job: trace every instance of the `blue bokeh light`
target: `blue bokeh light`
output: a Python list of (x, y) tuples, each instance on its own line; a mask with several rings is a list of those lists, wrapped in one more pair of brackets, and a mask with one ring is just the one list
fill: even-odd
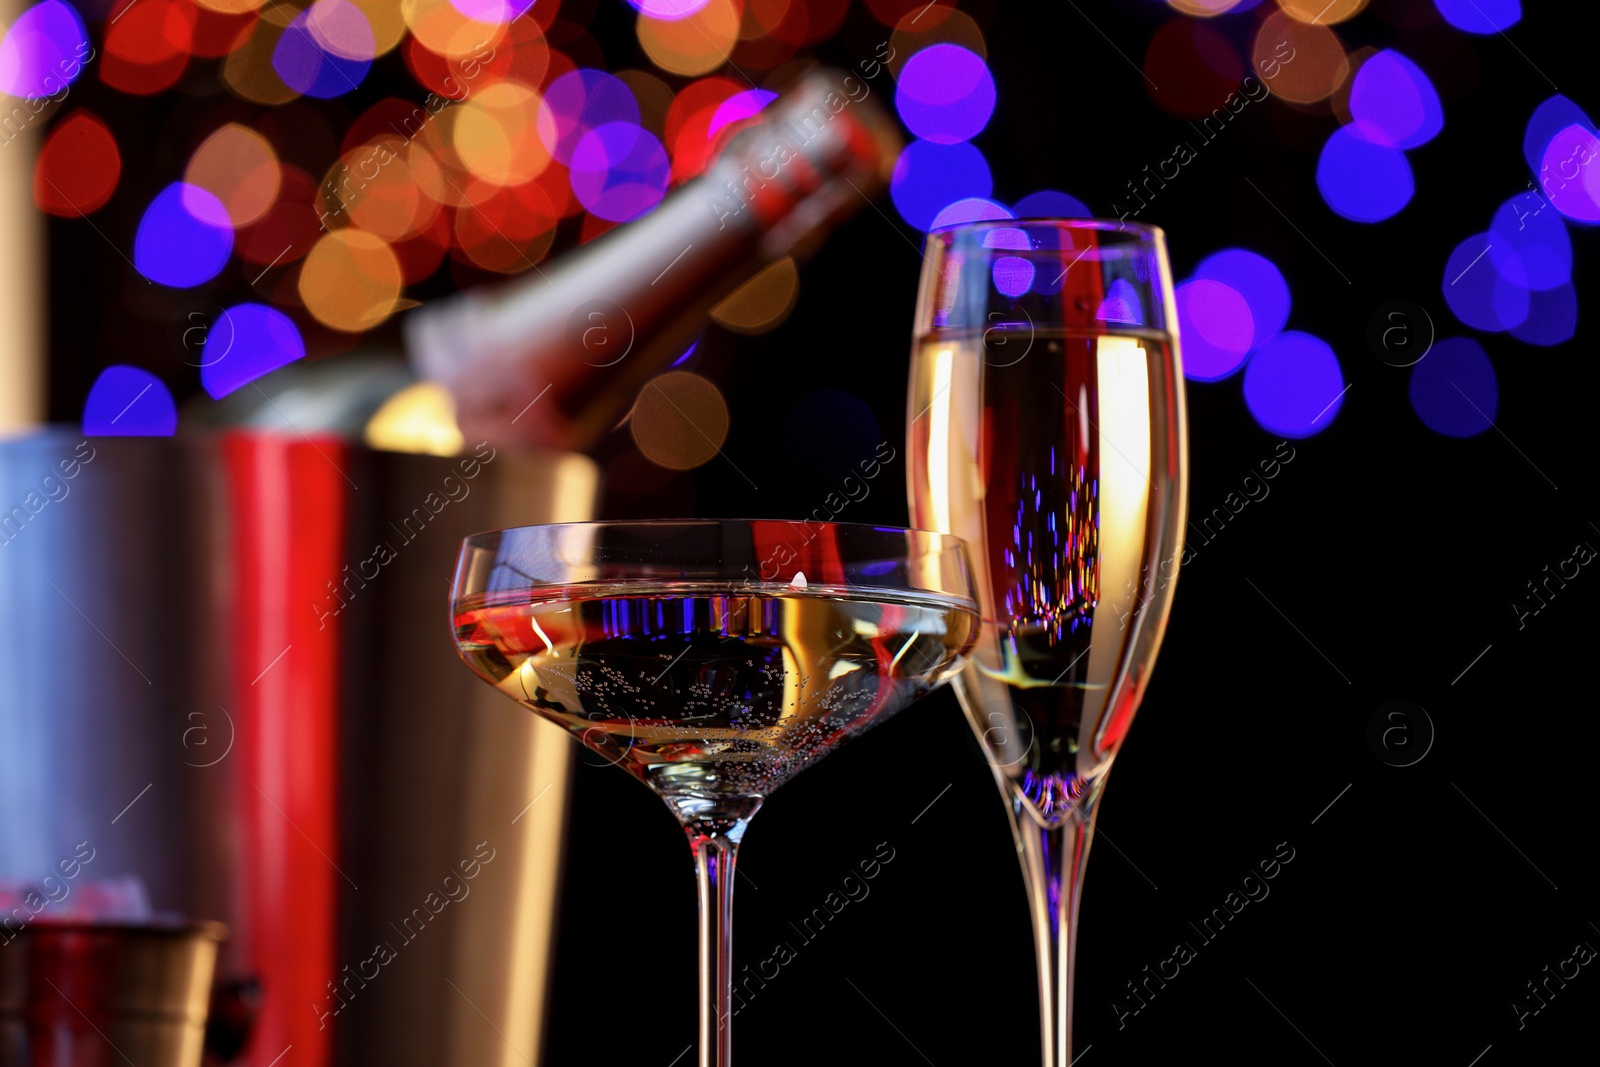
[(1499, 392), (1494, 369), (1482, 347), (1475, 340), (1457, 337), (1439, 340), (1413, 369), (1408, 391), (1410, 402), (1421, 421), (1431, 430), (1452, 437), (1471, 437), (1490, 428), (1497, 413)]
[(1345, 386), (1339, 361), (1329, 345), (1317, 337), (1298, 331), (1286, 331), (1254, 353), (1244, 374), (1244, 393), (1247, 405), (1257, 422), (1269, 432), (1292, 438), (1307, 437), (1319, 432), (1331, 424), (1341, 407)]
[(948, 145), (917, 139), (907, 146), (896, 162), (891, 180), (891, 198), (903, 218), (917, 230), (928, 231), (940, 211), (953, 202), (970, 197), (989, 197), (994, 189), (989, 164), (980, 150), (966, 142)]
[(982, 197), (969, 197), (948, 205), (939, 211), (929, 229), (934, 229), (971, 222), (1015, 218), (1012, 212), (1003, 205), (994, 200)]
[(286, 85), (305, 95), (317, 98), (333, 98), (350, 92), (359, 87), (369, 70), (376, 50), (372, 30), (365, 16), (355, 4), (346, 2), (340, 5), (340, 47), (336, 49), (318, 40), (319, 36), (310, 25), (315, 9), (308, 8), (295, 17), (277, 42), (272, 59), (273, 67)]
[(1525, 320), (1511, 329), (1512, 336), (1526, 343), (1542, 346), (1553, 346), (1570, 340), (1575, 334), (1579, 311), (1576, 291), (1570, 283), (1548, 290), (1529, 293), (1529, 312)]
[(22, 13), (0, 41), (0, 94), (24, 98), (37, 98), (54, 95), (77, 78), (93, 53), (85, 26), (76, 8), (63, 0), (45, 0)]
[(544, 100), (551, 122), (539, 122), (539, 135), (558, 162), (569, 165), (579, 142), (592, 130), (609, 123), (626, 123), (636, 125), (640, 122), (640, 113), (637, 101), (625, 82), (605, 72), (582, 67), (556, 78), (545, 91)]
[(1586, 112), (1567, 97), (1559, 94), (1547, 99), (1537, 107), (1531, 115), (1525, 131), (1523, 146), (1524, 156), (1531, 171), (1538, 174), (1543, 166), (1546, 150), (1557, 134), (1571, 126), (1577, 125), (1593, 131), (1595, 127)]
[(1393, 50), (1383, 50), (1373, 55), (1362, 64), (1352, 84), (1349, 100), (1350, 112), (1365, 138), (1378, 144), (1404, 149), (1416, 148), (1433, 139), (1443, 129), (1443, 108), (1436, 90), (1425, 72), (1407, 57)]
[(947, 43), (933, 45), (917, 53), (907, 60), (898, 78), (895, 104), (902, 120), (915, 136), (937, 143), (952, 144), (967, 140), (983, 130), (995, 110), (996, 94), (993, 78), (981, 57), (962, 46)]
[[(834, 492), (860, 500), (862, 492), (876, 492), (865, 485), (880, 472), (885, 437), (872, 407), (855, 394), (837, 389), (825, 389), (803, 395), (794, 402), (784, 421), (783, 446), (793, 472), (799, 477)], [(818, 426), (829, 426), (828, 433), (817, 433)], [(775, 418), (771, 430), (777, 430)]]
[(1472, 235), (1458, 245), (1447, 261), (1441, 284), (1443, 295), (1452, 312), (1466, 325), (1490, 332), (1506, 331), (1525, 322), (1529, 312), (1529, 292), (1524, 271), (1513, 251), (1491, 258), (1489, 250), (1494, 238), (1485, 233)]
[(212, 398), (221, 398), (284, 365), (304, 358), (306, 351), (299, 330), (284, 312), (258, 303), (245, 303), (226, 309), (210, 327), (202, 354), (201, 385)]
[(629, 221), (644, 214), (656, 206), (665, 194), (670, 178), (670, 163), (665, 149), (653, 135), (631, 122), (606, 123), (586, 133), (575, 148), (571, 159), (570, 184), (579, 201), (594, 215), (616, 222)]
[(1244, 366), (1255, 335), (1255, 323), (1250, 305), (1242, 294), (1223, 282), (1202, 278), (1183, 282), (1175, 290), (1182, 347), (1182, 361), (1185, 378), (1209, 383), (1227, 378)]
[(1517, 23), (1522, 15), (1520, 0), (1434, 0), (1436, 7), (1447, 22), (1459, 29), (1470, 33), (1487, 35), (1504, 31)]
[(106, 368), (91, 387), (83, 412), (82, 432), (87, 436), (171, 436), (176, 432), (177, 412), (171, 393), (160, 379), (145, 370), (125, 365), (114, 365)]
[(1511, 197), (1497, 210), (1490, 227), (1489, 255), (1498, 271), (1514, 278), (1520, 269), (1528, 287), (1535, 290), (1549, 290), (1567, 284), (1572, 278), (1572, 243), (1561, 215), (1532, 192)]
[(1245, 299), (1255, 327), (1250, 347), (1258, 347), (1267, 343), (1285, 327), (1291, 308), (1291, 299), (1288, 285), (1281, 271), (1266, 256), (1241, 248), (1230, 248), (1215, 253), (1201, 262), (1194, 272), (1195, 279), (1207, 279), (1222, 283)]
[(1414, 194), (1414, 182), (1410, 166), (1401, 150), (1369, 140), (1357, 125), (1351, 124), (1336, 130), (1325, 144), (1319, 158), (1316, 179), (1319, 190), (1331, 209), (1343, 217), (1360, 223), (1375, 223), (1392, 217), (1408, 204)]
[(1082, 201), (1066, 193), (1054, 190), (1042, 190), (1023, 197), (1014, 204), (1013, 208), (1018, 218), (1093, 218), (1093, 213)]
[(134, 240), (134, 263), (137, 270), (151, 281), (176, 288), (192, 287), (208, 281), (219, 273), (232, 251), (233, 233), (226, 208), (212, 193), (193, 185), (180, 182), (169, 185), (155, 197), (141, 219)]

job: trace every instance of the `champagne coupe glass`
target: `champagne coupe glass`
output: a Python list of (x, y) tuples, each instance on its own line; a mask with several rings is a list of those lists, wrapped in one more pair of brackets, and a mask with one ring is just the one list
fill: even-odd
[(964, 544), (941, 533), (858, 525), (725, 520), (574, 523), (524, 527), (474, 535), (463, 542), (452, 590), (452, 616), (458, 653), (473, 670), (507, 695), (571, 731), (584, 745), (656, 791), (685, 828), (693, 854), (700, 899), (700, 1067), (729, 1067), (732, 1002), (731, 909), (737, 849), (749, 822), (770, 792), (844, 741), (895, 713), (957, 672), (977, 635), (978, 617)]
[(1045, 1067), (1068, 1067), (1077, 908), (1098, 798), (1142, 695), (1165, 628), (1185, 527), (1186, 453), (1184, 402), (1170, 270), (1162, 231), (1110, 220), (1005, 219), (938, 229), (927, 236), (916, 320), (908, 415), (909, 487), (915, 524), (961, 536), (969, 544), (983, 617), (971, 663), (954, 684), (1005, 798), (1027, 884), (1035, 933)]

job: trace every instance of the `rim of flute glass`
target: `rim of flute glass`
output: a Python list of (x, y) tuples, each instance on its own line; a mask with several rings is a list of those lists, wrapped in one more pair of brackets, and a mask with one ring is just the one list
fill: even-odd
[(1056, 229), (1128, 233), (1136, 239), (1150, 242), (1165, 241), (1166, 235), (1164, 228), (1152, 224), (1127, 222), (1123, 220), (1091, 217), (1074, 218), (1039, 216), (980, 220), (952, 223), (928, 231), (929, 238), (964, 231), (978, 231), (1011, 228), (1049, 226)]
[[(946, 556), (956, 560), (956, 572), (933, 585), (888, 581), (877, 583), (861, 579), (878, 576), (869, 571), (845, 583), (866, 588), (915, 588), (975, 603), (968, 545), (961, 536), (911, 527), (805, 520), (731, 518), (595, 520), (527, 525), (477, 532), (462, 539), (460, 555), (522, 541), (529, 549), (541, 545), (557, 549), (564, 533), (609, 529), (687, 533), (708, 528), (752, 532), (757, 523), (766, 527), (761, 547), (765, 557), (753, 561), (765, 564), (783, 547), (806, 547), (819, 539), (825, 531), (832, 532), (835, 561), (852, 569), (869, 568), (875, 564), (901, 564)], [(664, 546), (660, 558), (641, 558), (636, 565), (643, 567), (698, 563), (711, 570), (723, 561), (703, 558), (710, 553), (702, 550), (698, 559), (677, 559), (670, 547)], [(661, 573), (642, 573), (635, 577), (621, 576), (603, 581), (616, 582), (665, 580)], [(703, 581), (739, 580), (739, 574), (731, 571), (725, 575), (703, 575)], [(570, 584), (560, 579), (531, 581), (531, 585)], [(576, 556), (563, 562), (577, 564), (585, 561)], [(768, 583), (780, 580), (776, 577), (760, 579)], [(786, 560), (781, 573), (788, 573)], [(937, 577), (946, 577), (941, 567)], [(922, 572), (926, 579), (935, 575)]]

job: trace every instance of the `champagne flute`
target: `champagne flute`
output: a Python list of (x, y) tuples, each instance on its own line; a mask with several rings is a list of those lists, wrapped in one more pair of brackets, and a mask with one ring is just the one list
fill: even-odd
[(1078, 904), (1099, 796), (1147, 682), (1162, 637), (1182, 548), (1187, 468), (1184, 404), (1172, 286), (1163, 233), (1158, 229), (1100, 220), (1018, 219), (974, 223), (935, 230), (927, 238), (916, 319), (908, 415), (909, 487), (915, 524), (961, 536), (969, 545), (983, 618), (970, 666), (956, 679), (956, 690), (1004, 795), (1028, 889), (1036, 941), (1045, 1067), (1071, 1064), (1072, 979)]
[(751, 521), (692, 520), (577, 523), (526, 527), (474, 535), (463, 542), (451, 595), (455, 642), (463, 661), (500, 691), (571, 731), (587, 747), (647, 785), (666, 802), (687, 833), (695, 864), (700, 904), (700, 1067), (730, 1067), (729, 1020), (735, 1009), (731, 944), (731, 907), (737, 849), (751, 818), (774, 789), (843, 742), (900, 710), (957, 672), (977, 635), (978, 617), (965, 549), (959, 538), (937, 533), (856, 525)]

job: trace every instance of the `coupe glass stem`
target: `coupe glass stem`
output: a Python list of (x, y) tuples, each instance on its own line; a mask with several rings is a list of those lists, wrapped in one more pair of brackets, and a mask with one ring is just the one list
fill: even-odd
[(699, 901), (700, 1024), (699, 1067), (731, 1067), (731, 1025), (733, 1014), (732, 902), (738, 846), (748, 825), (747, 817), (729, 820), (702, 819), (684, 825), (695, 861)]
[(1072, 1039), (1073, 982), (1078, 912), (1084, 873), (1094, 830), (1094, 806), (1099, 794), (1099, 784), (1056, 825), (1047, 825), (1036, 816), (1017, 785), (1010, 785), (1008, 809), (1025, 878), (1035, 936), (1039, 981), (1043, 1067), (1068, 1067), (1073, 1062)]

